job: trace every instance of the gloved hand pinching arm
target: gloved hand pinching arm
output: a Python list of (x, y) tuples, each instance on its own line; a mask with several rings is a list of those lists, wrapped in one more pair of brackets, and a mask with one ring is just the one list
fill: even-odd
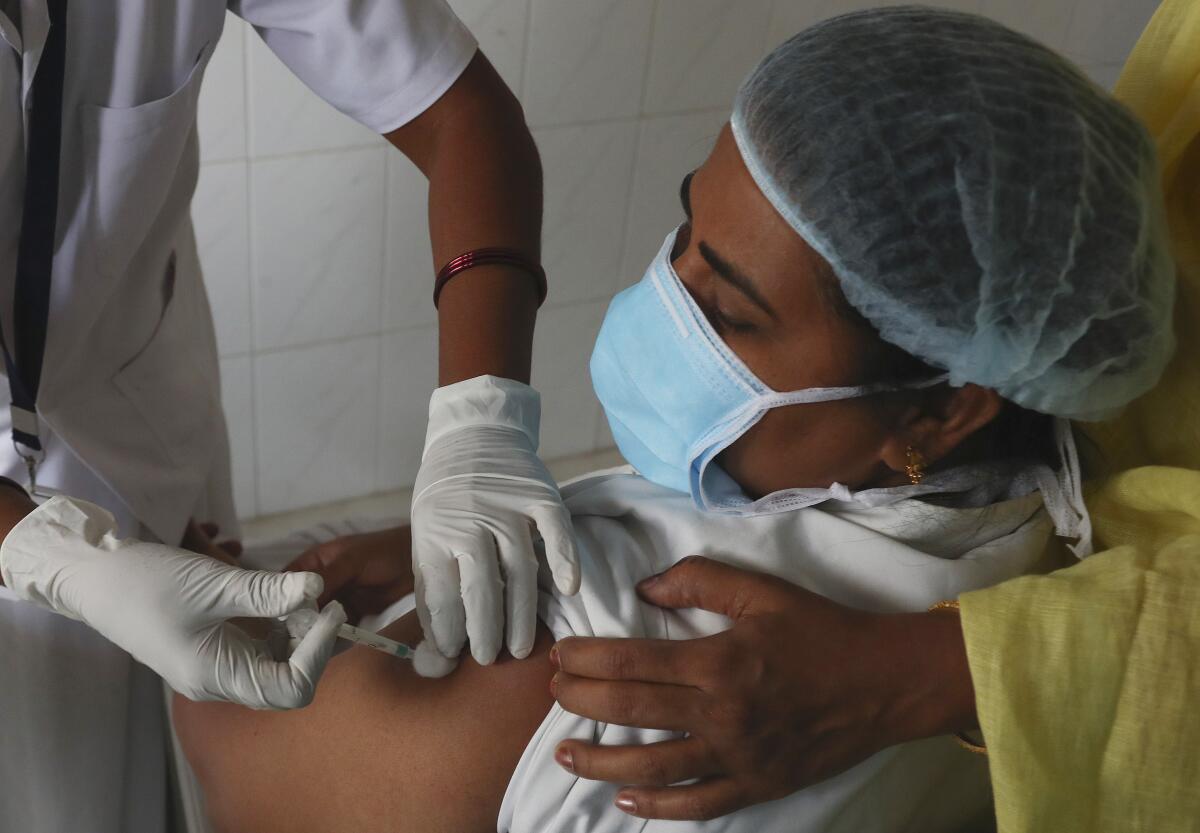
[(571, 595), (579, 589), (579, 566), (569, 513), (563, 505), (556, 484), (536, 454), (540, 402), (537, 392), (525, 384), (497, 377), (483, 376), (438, 389), (431, 398), (429, 427), (422, 464), (414, 489), (411, 519), (415, 588), (418, 614), (426, 636), (447, 657), (457, 656), (469, 636), (472, 656), (481, 664), (492, 663), (504, 644), (515, 658), (524, 658), (531, 651), (536, 631), (538, 562), (534, 550), (534, 529), (544, 540), (547, 561), (559, 591)]
[(310, 702), (346, 615), (336, 603), (329, 605), (289, 658), (277, 660), (265, 642), (254, 639), (227, 620), (238, 617), (270, 618), (282, 616), (313, 603), (323, 589), (320, 577), (310, 573), (281, 574), (247, 570), (166, 545), (117, 538), (113, 516), (93, 503), (57, 496), (27, 515), (9, 532), (0, 548), (0, 569), (7, 587), (26, 600), (87, 624), (163, 677), (174, 690), (194, 700), (224, 700), (255, 708), (296, 708)]

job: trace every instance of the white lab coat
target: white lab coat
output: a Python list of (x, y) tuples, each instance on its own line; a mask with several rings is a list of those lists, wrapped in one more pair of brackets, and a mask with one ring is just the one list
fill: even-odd
[[(203, 287), (188, 209), (198, 175), (196, 104), (204, 70), (221, 33), (227, 6), (216, 0), (70, 0), (68, 16), (58, 219), (49, 329), (38, 405), (47, 452), (38, 481), (105, 506), (118, 517), (123, 532), (178, 541), (188, 517), (195, 513), (234, 529), (226, 429), (220, 406), (217, 354), (209, 305)], [(24, 605), (0, 589), (0, 831), (135, 833), (164, 830), (162, 705), (152, 676), (87, 628)], [(255, 25), (270, 48), (303, 80), (330, 103), (380, 133), (390, 131), (421, 113), (451, 85), (475, 53), (476, 43), (442, 0), (232, 0), (227, 8)], [(0, 11), (0, 321), (9, 334), (24, 178), (26, 104), (48, 27), (45, 0), (19, 0), (20, 26)], [(6, 412), (0, 419), (0, 472), (23, 482), (26, 475), (9, 442)]]
[[(543, 575), (538, 615), (558, 640), (571, 635), (684, 639), (711, 635), (730, 626), (724, 617), (701, 610), (664, 610), (638, 600), (635, 584), (693, 553), (774, 575), (855, 608), (882, 612), (921, 611), (933, 603), (1034, 570), (1040, 562), (1052, 527), (1037, 492), (979, 508), (958, 508), (912, 499), (877, 508), (838, 500), (791, 512), (747, 518), (698, 511), (688, 496), (672, 492), (632, 474), (603, 474), (582, 479), (562, 488), (579, 544), (582, 581), (578, 596), (562, 596)], [(936, 738), (888, 749), (832, 779), (782, 799), (701, 824), (639, 820), (612, 805), (619, 785), (577, 778), (554, 762), (553, 751), (563, 739), (576, 738), (608, 745), (643, 744), (671, 739), (672, 733), (602, 724), (567, 712), (555, 704), (528, 744), (509, 783), (497, 823), (500, 833), (719, 833), (880, 833), (956, 831), (989, 812), (990, 792), (985, 759), (961, 750), (951, 738)]]

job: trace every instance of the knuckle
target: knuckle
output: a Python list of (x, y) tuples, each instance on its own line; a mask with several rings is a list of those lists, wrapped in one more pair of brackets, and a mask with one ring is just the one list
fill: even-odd
[(756, 725), (756, 712), (747, 701), (741, 698), (728, 698), (709, 705), (705, 712), (704, 717), (710, 724), (718, 729), (721, 735), (744, 738), (754, 733)]
[(698, 676), (703, 688), (710, 690), (723, 690), (736, 675), (730, 672), (735, 668), (726, 654), (730, 653), (724, 649), (719, 649), (709, 653), (697, 661), (695, 672)]
[(607, 651), (603, 656), (603, 669), (607, 677), (611, 679), (624, 679), (628, 677), (633, 669), (633, 659), (629, 652), (620, 648), (614, 648)]
[(675, 781), (666, 762), (657, 757), (649, 757), (643, 762), (640, 775), (643, 782), (652, 785), (667, 785)]
[(636, 721), (638, 710), (637, 703), (627, 690), (623, 688), (617, 688), (608, 695), (608, 709), (617, 723), (631, 724)]

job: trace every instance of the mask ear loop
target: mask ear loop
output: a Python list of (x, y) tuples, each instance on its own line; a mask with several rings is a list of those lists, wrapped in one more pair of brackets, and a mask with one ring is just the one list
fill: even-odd
[(1070, 421), (1059, 417), (1055, 422), (1055, 443), (1062, 466), (1056, 474), (1043, 465), (1038, 468), (1037, 475), (1040, 490), (1048, 513), (1055, 525), (1056, 535), (1067, 538), (1077, 538), (1076, 542), (1067, 546), (1077, 558), (1083, 559), (1093, 553), (1092, 524), (1083, 496), (1082, 479), (1078, 451)]
[[(946, 382), (950, 375), (944, 373), (907, 383), (875, 383), (857, 386), (833, 387), (816, 387), (787, 392), (770, 391), (759, 395), (705, 433), (688, 450), (689, 474), (693, 499), (698, 508), (705, 510), (731, 508), (735, 503), (710, 501), (703, 488), (707, 468), (723, 450), (735, 442), (772, 409), (786, 406), (855, 399), (879, 393), (926, 389)], [(851, 494), (843, 484), (835, 483), (828, 488), (841, 491), (848, 500)]]

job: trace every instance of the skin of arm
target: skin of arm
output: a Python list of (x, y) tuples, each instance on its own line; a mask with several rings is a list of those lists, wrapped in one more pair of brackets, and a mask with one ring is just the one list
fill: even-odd
[[(958, 613), (874, 614), (850, 609), (778, 579), (697, 557), (686, 559), (637, 589), (645, 601), (667, 608), (699, 607), (730, 617), (731, 629), (707, 638), (678, 641), (570, 638), (557, 643), (551, 659), (560, 670), (553, 681), (557, 700), (566, 710), (601, 721), (655, 727), (679, 727), (682, 714), (688, 739), (644, 747), (607, 747), (566, 740), (555, 753), (560, 765), (583, 777), (628, 785), (616, 799), (625, 811), (646, 818), (711, 819), (755, 803), (776, 799), (840, 773), (878, 751), (898, 743), (962, 731), (977, 726), (974, 693)], [(698, 785), (668, 786), (690, 778), (705, 778)]]
[[(290, 713), (257, 711), (221, 703), (196, 703), (176, 695), (173, 705), (175, 729), (204, 791), (209, 816), (220, 833), (330, 833), (386, 829), (402, 833), (493, 833), (506, 786), (527, 743), (552, 705), (548, 684), (553, 669), (546, 658), (553, 640), (542, 627), (529, 661), (502, 658), (494, 665), (481, 667), (466, 655), (454, 673), (437, 681), (416, 677), (410, 663), (358, 646), (332, 659), (310, 706)], [(388, 637), (412, 644), (420, 639), (420, 625), (411, 614), (382, 631)]]
[[(385, 136), (415, 164), (429, 180), (429, 216), (434, 270), (468, 250), (497, 246), (515, 249), (539, 263), (542, 213), (542, 171), (536, 147), (526, 125), (521, 106), (481, 52), (477, 53), (462, 75), (438, 101), (414, 120)], [(487, 373), (528, 383), (538, 296), (533, 278), (521, 270), (500, 266), (480, 266), (469, 270), (446, 284), (439, 302), (439, 384), (447, 385)]]
[[(33, 501), (21, 490), (0, 481), (0, 540), (2, 540), (15, 525), (35, 508)], [(0, 586), (4, 585), (3, 577), (0, 575)]]

